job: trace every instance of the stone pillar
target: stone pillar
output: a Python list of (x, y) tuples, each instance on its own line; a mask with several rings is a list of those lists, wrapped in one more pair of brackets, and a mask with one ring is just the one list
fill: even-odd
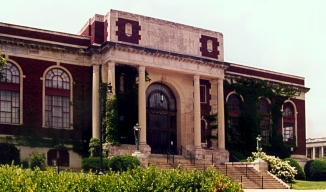
[(223, 83), (223, 79), (218, 79), (218, 115), (218, 148), (221, 149), (225, 149), (225, 125), (224, 120), (225, 122), (224, 109), (224, 100)]
[(138, 70), (139, 75), (139, 79), (138, 98), (138, 121), (141, 128), (140, 135), (140, 145), (145, 145), (147, 144), (146, 139), (146, 96), (145, 91), (146, 93), (145, 86), (145, 68), (146, 67), (140, 66)]
[(312, 147), (312, 158), (310, 159), (315, 159), (315, 147)]
[(100, 129), (99, 105), (99, 85), (100, 81), (99, 68), (100, 66), (96, 64), (93, 64), (93, 73), (92, 92), (92, 138), (100, 138)]
[(201, 117), (200, 98), (200, 76), (196, 75), (194, 77), (194, 147), (197, 149), (201, 148), (201, 123), (200, 125)]
[(115, 95), (116, 91), (115, 82), (115, 62), (111, 61), (109, 62), (108, 63), (108, 83), (111, 83), (112, 89), (112, 94), (111, 96)]
[[(210, 81), (211, 87), (210, 92), (211, 98), (210, 102), (211, 110), (211, 114), (216, 114), (218, 111), (218, 101), (217, 93), (218, 95), (217, 88), (217, 80), (212, 80)], [(212, 138), (210, 139), (212, 143), (211, 149), (215, 150), (217, 149), (218, 141), (216, 138)], [(211, 134), (215, 136), (218, 135), (218, 129), (212, 129), (211, 132)]]
[(321, 147), (320, 151), (321, 150), (320, 154), (321, 156), (319, 157), (324, 157), (324, 147), (322, 145)]

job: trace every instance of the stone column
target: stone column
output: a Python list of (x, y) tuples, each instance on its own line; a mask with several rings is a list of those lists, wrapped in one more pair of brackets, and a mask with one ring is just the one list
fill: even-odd
[(116, 91), (115, 82), (115, 62), (111, 61), (109, 61), (108, 64), (108, 82), (106, 83), (111, 83), (112, 89), (112, 94), (111, 96), (115, 95)]
[(324, 157), (324, 147), (322, 145), (320, 149), (321, 150), (320, 155), (320, 157)]
[[(211, 87), (210, 92), (211, 98), (210, 102), (211, 110), (211, 114), (217, 114), (218, 110), (218, 99), (217, 94), (218, 96), (217, 87), (217, 80), (213, 79), (215, 80), (210, 80)], [(218, 140), (214, 138), (213, 140), (213, 138), (210, 140), (212, 143), (211, 149), (215, 150), (217, 149), (218, 141)], [(211, 132), (211, 134), (215, 136), (218, 135), (218, 129), (212, 129)]]
[(93, 64), (93, 73), (92, 92), (92, 138), (100, 138), (100, 132), (99, 128), (100, 129), (99, 105), (99, 85), (100, 81), (99, 68), (100, 66), (96, 64)]
[(223, 79), (218, 79), (218, 83), (217, 81), (218, 87), (218, 148), (221, 149), (225, 149), (225, 125), (224, 120), (225, 122), (224, 109), (224, 101), (223, 84)]
[(315, 159), (315, 147), (312, 147), (312, 158), (310, 159)]
[(200, 98), (200, 76), (196, 75), (194, 77), (194, 147), (197, 149), (201, 148), (201, 123), (200, 125), (201, 117)]
[(141, 125), (140, 138), (140, 145), (145, 145), (147, 144), (146, 139), (146, 96), (145, 91), (146, 93), (145, 86), (145, 67), (141, 66), (140, 66), (138, 70), (139, 75), (139, 79), (138, 98), (138, 120), (140, 127)]

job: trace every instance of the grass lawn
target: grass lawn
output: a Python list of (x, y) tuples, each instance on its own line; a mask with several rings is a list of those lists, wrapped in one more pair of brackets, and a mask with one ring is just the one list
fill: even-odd
[(294, 189), (301, 190), (305, 190), (326, 189), (326, 181), (309, 181), (301, 180), (297, 180), (292, 184), (292, 188)]

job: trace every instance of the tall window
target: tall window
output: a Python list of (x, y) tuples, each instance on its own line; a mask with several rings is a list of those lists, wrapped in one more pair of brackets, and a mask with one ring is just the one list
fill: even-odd
[(239, 118), (238, 118), (241, 112), (242, 101), (239, 95), (235, 94), (230, 94), (227, 100), (227, 102), (229, 110), (229, 128), (228, 133), (232, 141), (237, 141), (241, 140), (241, 131), (239, 125)]
[(270, 105), (266, 98), (261, 98), (260, 97), (258, 106), (259, 110), (259, 113), (261, 117), (260, 124), (260, 130), (262, 138), (262, 142), (265, 143), (269, 143), (270, 131)]
[(202, 103), (206, 103), (206, 86), (204, 85), (200, 85), (200, 102)]
[(296, 144), (295, 141), (295, 112), (293, 104), (289, 102), (286, 102), (283, 107), (283, 139), (284, 143), (289, 144)]
[(228, 99), (228, 102), (229, 110), (240, 110), (241, 108), (241, 103), (242, 105), (241, 99), (238, 95), (234, 94), (231, 94)]
[(54, 68), (48, 71), (45, 77), (45, 126), (59, 128), (70, 128), (70, 81), (69, 77), (67, 73), (61, 69)]
[(6, 123), (19, 124), (19, 118), (20, 98), (19, 100), (20, 92), (20, 80), (19, 76), (20, 76), (18, 68), (14, 65), (8, 62), (5, 66), (0, 69), (1, 72), (4, 73), (5, 78), (0, 80), (0, 122), (2, 123)]

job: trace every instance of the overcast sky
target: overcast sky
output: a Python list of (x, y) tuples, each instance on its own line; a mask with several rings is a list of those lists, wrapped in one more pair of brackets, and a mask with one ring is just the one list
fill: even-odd
[(105, 15), (110, 9), (114, 9), (133, 13), (216, 31), (223, 33), (225, 61), (303, 77), (305, 78), (305, 85), (311, 89), (306, 95), (306, 126), (307, 138), (326, 137), (326, 125), (323, 121), (326, 108), (326, 78), (324, 74), (326, 67), (326, 0), (28, 0), (0, 0), (0, 22), (8, 23), (50, 30), (76, 34), (90, 18), (97, 14)]

